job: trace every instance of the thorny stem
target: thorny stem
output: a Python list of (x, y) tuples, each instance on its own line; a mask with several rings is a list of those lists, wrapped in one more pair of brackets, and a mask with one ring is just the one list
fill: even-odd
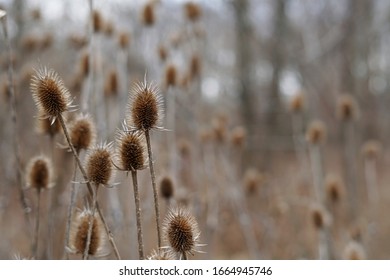
[(92, 231), (94, 220), (96, 210), (97, 198), (97, 194), (99, 186), (97, 183), (95, 189), (93, 192), (93, 199), (92, 212), (88, 220), (88, 229), (87, 236), (86, 245), (84, 249), (83, 256), (83, 260), (87, 260), (88, 258), (90, 245), (91, 243)]
[(16, 175), (17, 183), (19, 187), (20, 194), (19, 198), (24, 211), (25, 216), (25, 220), (28, 226), (30, 222), (28, 214), (32, 211), (30, 207), (25, 196), (22, 184), (22, 165), (18, 139), (17, 134), (18, 127), (17, 116), (17, 104), (14, 90), (13, 71), (10, 42), (8, 36), (7, 22), (6, 19), (7, 15), (4, 15), (1, 19), (6, 45), (8, 64), (8, 90), (10, 95), (11, 101), (11, 117), (13, 125), (13, 136), (12, 134), (13, 141), (13, 145), (14, 153), (16, 160), (17, 170)]
[(150, 170), (152, 183), (154, 200), (156, 217), (156, 221), (158, 240), (158, 251), (160, 252), (162, 244), (161, 240), (160, 217), (158, 216), (160, 215), (159, 210), (159, 205), (157, 189), (154, 169), (153, 158), (151, 147), (150, 138), (150, 134), (149, 130), (145, 130), (145, 137), (147, 142), (147, 146), (149, 159), (149, 168)]
[[(76, 199), (76, 191), (75, 184), (77, 172), (77, 163), (75, 159), (74, 165), (75, 163), (73, 174), (73, 180), (71, 188), (71, 199), (70, 204), (68, 209), (67, 220), (66, 234), (65, 247), (65, 253), (66, 251), (66, 247), (70, 246), (69, 245), (70, 233), (70, 228), (72, 217), (72, 215)], [(66, 258), (69, 259), (69, 255), (70, 254), (66, 253)]]
[(37, 189), (37, 210), (36, 217), (35, 230), (34, 237), (33, 254), (36, 261), (38, 258), (38, 247), (39, 233), (39, 229), (40, 211), (40, 207), (41, 193), (41, 189)]
[[(75, 149), (70, 140), (70, 137), (64, 121), (63, 116), (59, 113), (58, 118), (63, 129), (65, 137), (73, 154), (75, 158), (79, 168), (86, 183), (90, 195), (93, 195), (93, 190), (85, 170), (83, 167)], [(102, 213), (98, 202), (96, 202), (96, 208), (98, 212), (102, 222), (105, 228), (109, 241), (111, 244), (113, 248), (115, 254), (118, 260), (122, 259), (121, 258), (118, 251), (116, 244), (113, 238), (112, 232), (110, 230)]]
[(136, 219), (137, 227), (138, 247), (139, 257), (141, 261), (142, 260), (144, 259), (144, 253), (143, 236), (141, 220), (140, 195), (139, 197), (139, 195), (137, 177), (137, 171), (135, 170), (136, 171), (131, 171), (133, 184), (134, 191), (134, 195), (136, 210)]

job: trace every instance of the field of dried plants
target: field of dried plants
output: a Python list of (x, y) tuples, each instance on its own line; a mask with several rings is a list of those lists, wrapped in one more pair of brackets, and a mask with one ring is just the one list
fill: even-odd
[(386, 213), (390, 202), (389, 177), (386, 171), (390, 163), (387, 142), (390, 138), (387, 77), (390, 71), (390, 60), (381, 47), (389, 32), (380, 27), (388, 20), (381, 11), (390, 11), (390, 6), (378, 1), (316, 1), (305, 0), (129, 1), (33, 1), (0, 1), (1, 33), (0, 72), (0, 259), (344, 259), (390, 259), (387, 239), (390, 229)]

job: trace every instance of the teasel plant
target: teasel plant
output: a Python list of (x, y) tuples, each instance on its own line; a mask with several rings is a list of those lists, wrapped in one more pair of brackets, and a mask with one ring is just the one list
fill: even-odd
[(28, 163), (26, 173), (27, 188), (31, 188), (37, 190), (37, 197), (36, 216), (34, 234), (34, 239), (32, 248), (32, 252), (35, 259), (39, 259), (38, 250), (39, 232), (40, 228), (41, 196), (41, 192), (52, 187), (53, 185), (53, 177), (52, 164), (50, 160), (45, 156), (38, 156), (31, 159)]
[(357, 150), (356, 135), (355, 123), (358, 119), (359, 115), (359, 110), (357, 102), (353, 96), (349, 94), (341, 94), (337, 101), (337, 116), (341, 124), (343, 147), (343, 162), (345, 173), (345, 178), (349, 202), (349, 210), (350, 222), (354, 223), (359, 213), (359, 191), (357, 183)]
[[(75, 149), (78, 156), (79, 156), (81, 151), (85, 150), (85, 151), (95, 144), (96, 132), (94, 123), (89, 115), (85, 114), (78, 114), (70, 125), (70, 139), (72, 144)], [(66, 233), (65, 242), (65, 248), (69, 246), (70, 230), (72, 216), (75, 206), (77, 194), (77, 162), (75, 159), (74, 162), (73, 179), (71, 183), (71, 194), (70, 203), (68, 208), (67, 219)], [(67, 256), (68, 259), (68, 253)]]
[[(326, 129), (325, 125), (322, 121), (318, 120), (312, 120), (309, 124), (306, 133), (306, 140), (308, 143), (309, 152), (311, 167), (313, 181), (314, 193), (314, 201), (321, 207), (325, 210), (326, 206), (324, 186), (324, 174), (322, 148), (326, 138)], [(322, 227), (317, 226), (319, 234), (319, 259), (328, 259), (333, 258), (333, 255), (329, 227), (321, 226)], [(319, 214), (323, 214), (323, 211), (317, 211)]]
[(374, 207), (377, 205), (379, 198), (378, 184), (377, 171), (377, 162), (381, 155), (382, 151), (382, 146), (380, 142), (372, 139), (365, 142), (362, 148), (362, 152), (364, 167), (364, 174), (366, 186), (366, 191), (368, 198), (369, 204)]
[[(43, 112), (42, 118), (48, 118), (53, 124), (57, 119), (61, 125), (65, 138), (74, 157), (81, 172), (89, 193), (92, 197), (94, 191), (76, 150), (72, 143), (68, 128), (63, 115), (65, 112), (74, 111), (75, 107), (72, 103), (71, 95), (58, 74), (52, 69), (48, 69), (42, 66), (36, 70), (30, 82), (30, 90), (39, 112)], [(109, 240), (117, 258), (117, 259), (121, 259), (115, 242), (111, 232), (105, 220), (98, 203), (97, 204), (97, 210), (104, 226)]]
[(22, 206), (25, 220), (28, 230), (30, 229), (30, 220), (29, 213), (31, 212), (31, 208), (28, 204), (28, 202), (24, 192), (23, 184), (22, 180), (23, 176), (23, 170), (20, 149), (18, 134), (18, 128), (17, 101), (15, 93), (14, 84), (14, 73), (12, 60), (11, 44), (8, 32), (7, 11), (0, 9), (0, 19), (5, 42), (6, 44), (7, 61), (8, 67), (7, 71), (8, 79), (8, 91), (10, 96), (11, 102), (11, 118), (13, 127), (12, 134), (13, 150), (15, 158), (16, 164), (16, 181), (19, 188), (19, 197), (21, 205)]
[(137, 171), (145, 169), (147, 166), (147, 155), (144, 137), (141, 131), (129, 131), (125, 121), (123, 124), (123, 130), (119, 130), (117, 133), (117, 141), (116, 160), (118, 164), (116, 168), (127, 173), (131, 172), (133, 187), (135, 205), (137, 230), (139, 260), (145, 259), (144, 252), (143, 236), (142, 223), (141, 210), (139, 188), (138, 189)]
[(148, 84), (146, 80), (146, 74), (143, 82), (136, 83), (130, 93), (128, 107), (128, 112), (126, 118), (128, 126), (128, 131), (141, 131), (145, 136), (148, 154), (149, 170), (151, 175), (155, 212), (155, 219), (156, 223), (158, 248), (162, 247), (161, 234), (160, 215), (158, 191), (156, 184), (156, 179), (151, 143), (150, 131), (154, 129), (163, 130), (163, 128), (159, 126), (163, 117), (163, 107), (162, 98), (159, 92), (159, 88), (153, 83)]
[(179, 259), (187, 260), (189, 255), (194, 255), (195, 252), (204, 253), (198, 249), (206, 244), (200, 244), (200, 233), (197, 221), (190, 213), (186, 208), (180, 207), (170, 209), (163, 222), (163, 229), (164, 239), (167, 244), (163, 249), (166, 249), (173, 254)]
[(313, 205), (311, 209), (311, 220), (314, 227), (318, 233), (318, 260), (326, 260), (332, 258), (332, 249), (331, 240), (329, 234), (329, 230), (331, 223), (331, 217), (324, 207), (320, 205)]

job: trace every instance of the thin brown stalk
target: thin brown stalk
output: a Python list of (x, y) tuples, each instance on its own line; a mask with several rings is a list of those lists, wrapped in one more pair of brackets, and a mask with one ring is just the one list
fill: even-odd
[[(64, 120), (61, 114), (57, 116), (59, 120), (61, 125), (64, 132), (65, 137), (67, 141), (79, 168), (86, 183), (89, 192), (93, 197), (93, 190), (88, 178), (87, 174), (85, 170), (75, 149), (70, 140), (70, 137)], [(96, 202), (96, 208), (98, 212), (107, 234), (111, 245), (118, 260), (122, 259), (121, 258), (114, 239), (111, 231), (110, 230), (102, 213), (98, 202)]]
[(93, 192), (92, 212), (91, 215), (88, 220), (88, 228), (86, 245), (83, 254), (83, 260), (87, 260), (89, 255), (89, 248), (91, 243), (92, 231), (94, 220), (95, 215), (96, 211), (97, 201), (97, 194), (99, 186), (100, 185), (96, 185), (95, 189)]
[(160, 252), (162, 244), (161, 240), (161, 236), (160, 219), (158, 195), (157, 191), (155, 175), (154, 169), (153, 158), (151, 147), (150, 138), (150, 134), (149, 130), (145, 130), (145, 136), (147, 144), (148, 153), (149, 161), (149, 168), (150, 170), (152, 183), (154, 200), (156, 219), (157, 232), (158, 240), (158, 248), (159, 252)]
[(131, 171), (133, 184), (134, 191), (134, 195), (136, 210), (136, 217), (137, 229), (138, 245), (139, 259), (142, 260), (144, 259), (144, 253), (143, 236), (141, 220), (140, 196), (139, 193), (138, 188), (137, 175), (137, 171), (135, 170)]
[(40, 207), (41, 193), (41, 189), (37, 189), (37, 210), (35, 228), (34, 236), (33, 251), (32, 249), (33, 253), (35, 259), (38, 259), (38, 249), (39, 231), (40, 213)]

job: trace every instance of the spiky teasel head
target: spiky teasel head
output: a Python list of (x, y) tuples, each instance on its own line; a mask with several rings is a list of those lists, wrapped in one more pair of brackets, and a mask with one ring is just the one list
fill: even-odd
[(142, 16), (142, 21), (145, 26), (152, 26), (155, 22), (155, 17), (154, 4), (153, 2), (149, 2), (148, 4), (147, 2), (143, 8), (141, 18)]
[(343, 253), (344, 259), (349, 260), (362, 260), (366, 259), (366, 256), (365, 251), (362, 245), (359, 243), (355, 241), (350, 241), (345, 248)]
[(174, 183), (172, 177), (171, 177), (167, 175), (165, 176), (163, 176), (160, 180), (160, 193), (163, 198), (167, 200), (168, 200), (172, 198), (174, 194)]
[(195, 252), (199, 252), (197, 247), (201, 246), (199, 243), (200, 232), (198, 228), (198, 225), (195, 219), (188, 211), (183, 208), (179, 207), (169, 211), (163, 223), (163, 232), (164, 238), (168, 245), (168, 247), (173, 253), (177, 253), (183, 255), (191, 254), (192, 256)]
[[(58, 120), (54, 121), (53, 125), (50, 120), (46, 118), (44, 118), (38, 117), (37, 120), (38, 120), (37, 125), (37, 129), (38, 133), (49, 135), (50, 137), (54, 137), (56, 134), (61, 132), (61, 126)], [(41, 114), (42, 113), (38, 114), (41, 115)]]
[[(87, 243), (88, 230), (89, 224), (89, 220), (92, 214), (92, 210), (83, 210), (85, 211), (80, 211), (75, 215), (71, 225), (70, 232), (69, 246), (68, 251), (74, 254), (83, 254)], [(88, 254), (97, 257), (105, 255), (107, 246), (107, 240), (103, 225), (99, 217), (96, 213), (93, 219), (91, 238)]]
[(87, 175), (90, 181), (91, 182), (97, 185), (101, 185), (108, 186), (111, 180), (114, 176), (114, 170), (112, 160), (112, 149), (111, 144), (101, 144), (97, 145), (93, 148), (88, 151), (85, 161)]
[(184, 7), (185, 11), (185, 14), (188, 20), (194, 22), (198, 20), (201, 17), (202, 11), (199, 5), (193, 2), (187, 2)]
[(337, 105), (337, 117), (342, 121), (346, 121), (355, 120), (358, 118), (359, 112), (359, 108), (355, 98), (352, 96), (348, 94), (343, 94), (338, 98)]
[(65, 112), (70, 110), (72, 106), (72, 100), (69, 92), (59, 75), (52, 69), (47, 69), (46, 67), (42, 67), (35, 71), (35, 73), (31, 79), (30, 88), (34, 100), (38, 108), (39, 112), (42, 112), (44, 118), (49, 118), (54, 121), (59, 115)]
[(334, 203), (335, 203), (339, 202), (341, 198), (344, 194), (344, 186), (340, 178), (337, 176), (333, 174), (328, 174), (325, 179), (325, 189), (327, 196), (328, 200)]
[(115, 154), (116, 160), (119, 164), (119, 169), (123, 171), (133, 171), (145, 169), (148, 163), (147, 159), (147, 155), (144, 136), (138, 131), (128, 131), (125, 126), (124, 129), (117, 132), (116, 143), (117, 141), (117, 149)]
[(324, 141), (326, 134), (326, 130), (325, 126), (323, 122), (318, 120), (315, 120), (310, 123), (306, 133), (306, 140), (311, 144), (316, 145), (314, 144), (319, 144)]
[(78, 153), (79, 151), (89, 149), (95, 142), (96, 135), (96, 131), (95, 126), (90, 116), (83, 114), (79, 114), (73, 121), (70, 126), (69, 130), (70, 138), (72, 144)]
[(316, 205), (312, 207), (311, 212), (311, 219), (314, 227), (318, 230), (320, 230), (330, 225), (330, 217), (329, 215), (323, 207)]
[(234, 147), (240, 148), (244, 145), (246, 138), (246, 129), (242, 126), (236, 126), (231, 132), (231, 137), (230, 135), (231, 142)]
[(173, 87), (176, 85), (177, 81), (177, 73), (176, 66), (173, 64), (168, 64), (165, 70), (165, 83), (167, 87), (173, 86), (171, 87)]
[(380, 142), (376, 140), (367, 140), (369, 141), (365, 142), (362, 148), (362, 153), (365, 158), (370, 159), (377, 159), (382, 151), (382, 146)]
[(162, 249), (158, 250), (153, 249), (153, 250), (147, 258), (147, 260), (175, 260), (175, 259), (174, 255), (170, 251), (166, 249)]
[(53, 176), (52, 165), (51, 160), (45, 156), (41, 155), (33, 158), (28, 162), (26, 174), (27, 176), (27, 187), (35, 189), (39, 191), (50, 188), (53, 186), (52, 180)]
[(160, 129), (159, 125), (163, 117), (163, 109), (162, 98), (160, 94), (157, 86), (153, 84), (149, 84), (145, 81), (141, 83), (136, 83), (130, 93), (129, 103), (128, 108), (127, 121), (131, 128), (131, 129), (144, 131), (154, 129)]
[(289, 103), (289, 108), (292, 113), (299, 113), (303, 111), (304, 107), (304, 100), (305, 102), (304, 95), (305, 93), (302, 91), (298, 91), (291, 99)]

